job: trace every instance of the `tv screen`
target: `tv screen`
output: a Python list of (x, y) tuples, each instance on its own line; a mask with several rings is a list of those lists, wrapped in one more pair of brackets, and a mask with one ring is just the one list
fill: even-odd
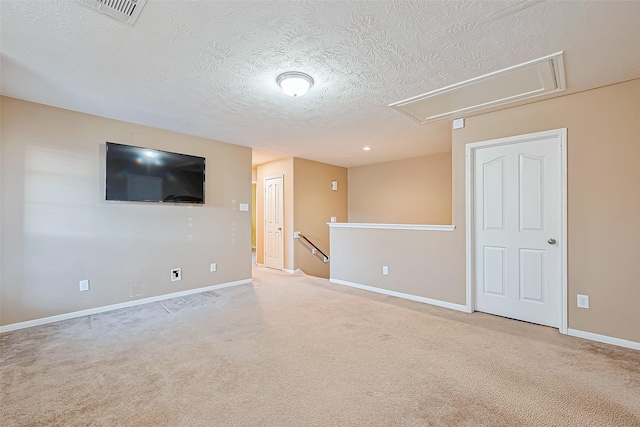
[(106, 147), (106, 200), (117, 201), (124, 201), (204, 204), (205, 166), (205, 158), (194, 156), (107, 142)]

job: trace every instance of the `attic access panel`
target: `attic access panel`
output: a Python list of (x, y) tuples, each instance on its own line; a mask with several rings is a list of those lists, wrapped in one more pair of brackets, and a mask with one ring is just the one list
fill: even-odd
[(504, 69), (411, 98), (388, 105), (422, 124), (441, 119), (462, 117), (466, 114), (522, 100), (549, 94), (565, 90), (564, 72), (561, 52)]

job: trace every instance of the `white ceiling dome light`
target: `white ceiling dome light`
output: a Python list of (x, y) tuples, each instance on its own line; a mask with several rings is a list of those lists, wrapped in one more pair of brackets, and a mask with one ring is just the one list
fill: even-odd
[(278, 85), (282, 88), (283, 92), (289, 96), (296, 97), (304, 95), (314, 83), (314, 81), (312, 77), (304, 73), (298, 72), (286, 72), (279, 75), (276, 80)]

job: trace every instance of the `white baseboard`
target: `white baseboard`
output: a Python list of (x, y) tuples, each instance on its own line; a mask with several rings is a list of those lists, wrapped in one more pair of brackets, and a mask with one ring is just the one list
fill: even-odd
[(3, 333), (17, 330), (61, 321), (84, 316), (145, 304), (173, 298), (225, 288), (235, 286), (252, 283), (252, 279), (251, 278), (231, 282), (183, 291), (130, 301), (68, 313), (37, 319), (1, 326), (0, 327), (0, 333)]
[(288, 269), (284, 269), (283, 271), (289, 274), (299, 275), (304, 274), (306, 274), (300, 269), (294, 269), (296, 270)]
[(623, 339), (607, 336), (579, 330), (568, 328), (567, 333), (571, 336), (604, 343), (629, 348), (636, 350), (640, 350), (640, 343)]
[(355, 283), (338, 279), (330, 278), (330, 282), (369, 291), (419, 302), (463, 312), (467, 312), (468, 310), (467, 306), (428, 298), (399, 292)]

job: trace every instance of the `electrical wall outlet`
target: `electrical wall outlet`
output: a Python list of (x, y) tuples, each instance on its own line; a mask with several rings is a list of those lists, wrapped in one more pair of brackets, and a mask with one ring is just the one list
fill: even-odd
[(589, 308), (589, 296), (587, 295), (582, 295), (578, 294), (577, 297), (577, 307), (582, 308)]
[(382, 273), (383, 275), (387, 275), (389, 274), (388, 267), (389, 266), (382, 266)]
[(88, 291), (89, 289), (89, 280), (81, 280), (79, 283), (79, 289), (81, 292), (84, 291)]
[(337, 219), (335, 216), (331, 216), (333, 217), (330, 217), (330, 221), (331, 223), (335, 223)]
[(217, 271), (217, 264), (215, 263), (211, 263), (210, 266), (210, 272), (214, 272)]
[(181, 269), (179, 268), (174, 268), (172, 269), (171, 270), (171, 281), (180, 281), (181, 279)]

